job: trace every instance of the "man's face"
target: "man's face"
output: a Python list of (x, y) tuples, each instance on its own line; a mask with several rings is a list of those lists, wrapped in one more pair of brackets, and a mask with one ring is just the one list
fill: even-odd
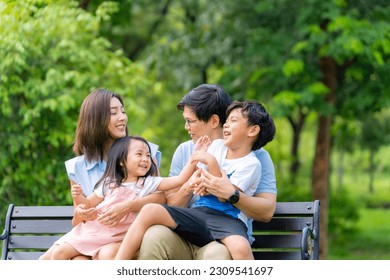
[(204, 135), (208, 135), (210, 136), (211, 127), (210, 122), (206, 122), (202, 121), (197, 118), (195, 113), (190, 107), (184, 106), (183, 115), (184, 121), (185, 119), (185, 124), (184, 128), (185, 128), (192, 139), (195, 143), (198, 139), (198, 138)]

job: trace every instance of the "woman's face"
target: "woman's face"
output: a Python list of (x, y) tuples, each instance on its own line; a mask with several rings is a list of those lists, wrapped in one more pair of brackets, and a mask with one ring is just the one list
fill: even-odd
[(126, 114), (123, 106), (119, 100), (118, 98), (112, 97), (110, 103), (110, 115), (111, 113), (110, 121), (108, 127), (109, 132), (112, 137), (112, 138), (117, 139), (126, 136), (126, 130), (128, 118)]

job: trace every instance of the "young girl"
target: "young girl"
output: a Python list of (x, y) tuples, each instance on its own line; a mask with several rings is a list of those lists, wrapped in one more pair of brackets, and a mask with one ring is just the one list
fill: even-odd
[[(107, 166), (103, 176), (96, 185), (93, 194), (86, 198), (82, 195), (79, 187), (75, 185), (72, 189), (72, 193), (76, 207), (83, 207), (89, 209), (93, 209), (97, 216), (113, 204), (127, 200), (134, 200), (147, 195), (156, 191), (168, 190), (182, 185), (193, 175), (196, 166), (194, 161), (188, 163), (179, 176), (165, 178), (152, 176), (157, 168), (155, 164), (150, 158), (151, 151), (147, 141), (143, 137), (130, 136), (126, 136), (115, 141), (111, 147), (108, 154)], [(81, 255), (90, 256), (93, 258), (97, 255), (101, 247), (111, 243), (121, 242), (127, 230), (137, 215), (133, 212), (124, 217), (116, 226), (112, 227), (107, 226), (96, 220), (78, 223), (71, 231), (54, 243), (54, 244), (44, 255), (41, 259), (61, 259), (65, 260)], [(206, 150), (210, 143), (209, 137), (204, 137), (197, 142), (196, 151), (201, 150)]]

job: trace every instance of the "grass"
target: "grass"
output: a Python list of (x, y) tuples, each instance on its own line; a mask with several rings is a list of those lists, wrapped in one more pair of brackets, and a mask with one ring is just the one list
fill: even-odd
[(366, 209), (364, 208), (360, 210), (360, 218), (358, 224), (358, 232), (352, 236), (348, 241), (343, 244), (330, 244), (329, 250), (328, 259), (333, 260), (390, 260), (390, 223), (389, 221), (390, 209)]

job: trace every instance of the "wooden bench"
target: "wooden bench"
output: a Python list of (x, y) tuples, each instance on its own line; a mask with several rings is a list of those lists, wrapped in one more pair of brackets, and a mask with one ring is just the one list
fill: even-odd
[[(274, 218), (268, 223), (264, 223), (256, 221), (253, 224), (254, 236), (257, 240), (252, 244), (255, 259), (269, 259), (273, 260), (278, 259), (286, 260), (295, 259), (319, 259), (319, 201), (312, 202), (278, 202)], [(37, 260), (58, 238), (71, 229), (71, 222), (73, 214), (73, 206), (16, 206), (12, 204), (9, 206), (6, 218), (4, 231), (0, 237), (3, 242), (1, 259), (6, 260)]]

